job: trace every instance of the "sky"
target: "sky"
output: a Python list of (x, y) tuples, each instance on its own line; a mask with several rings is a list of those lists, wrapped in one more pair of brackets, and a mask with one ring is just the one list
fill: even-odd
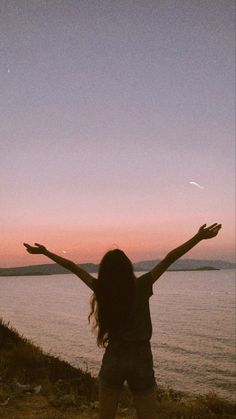
[(29, 255), (22, 246), (23, 242), (44, 244), (50, 250), (78, 263), (98, 262), (106, 251), (118, 247), (124, 250), (132, 261), (162, 258), (171, 250), (191, 238), (202, 224), (222, 223), (222, 229), (217, 237), (200, 243), (185, 256), (189, 258), (234, 260), (235, 161), (234, 152), (234, 1), (228, 0), (109, 0), (36, 0), (0, 0), (0, 185), (1, 195), (0, 210), (1, 224), (0, 267), (22, 266), (50, 262), (45, 256)]

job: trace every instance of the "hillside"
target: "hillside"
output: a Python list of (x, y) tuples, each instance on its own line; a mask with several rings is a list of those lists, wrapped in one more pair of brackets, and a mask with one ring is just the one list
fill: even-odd
[[(75, 368), (66, 362), (43, 352), (41, 349), (25, 338), (21, 336), (13, 329), (0, 320), (0, 417), (7, 419), (68, 419), (89, 418), (94, 419), (98, 417), (98, 381), (88, 373)], [(158, 418), (163, 419), (174, 418), (178, 419), (197, 418), (207, 419), (216, 418), (234, 418), (235, 406), (232, 402), (220, 398), (213, 394), (192, 398), (174, 390), (157, 388)], [(135, 419), (134, 410), (129, 392), (126, 388), (122, 394), (117, 418)]]

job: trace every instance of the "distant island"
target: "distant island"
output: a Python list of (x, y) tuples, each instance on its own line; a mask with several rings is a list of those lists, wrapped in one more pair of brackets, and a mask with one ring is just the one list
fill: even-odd
[[(230, 262), (218, 260), (209, 260), (187, 259), (182, 259), (184, 260), (179, 260), (174, 263), (168, 271), (205, 271), (227, 269), (236, 269), (236, 264)], [(0, 268), (0, 277), (7, 276), (37, 276), (46, 275), (67, 274), (70, 272), (65, 269), (59, 265), (53, 263), (53, 264), (32, 265), (28, 266), (8, 268)], [(161, 261), (158, 259), (156, 260), (147, 260), (134, 263), (134, 270), (137, 272), (143, 272), (151, 270), (153, 267)], [(91, 273), (97, 273), (100, 265), (91, 263), (83, 263), (77, 265)]]
[(217, 268), (209, 266), (205, 266), (205, 267), (196, 268), (177, 269), (168, 269), (168, 271), (175, 271), (173, 272), (182, 271), (203, 271), (216, 270), (220, 270), (220, 268)]

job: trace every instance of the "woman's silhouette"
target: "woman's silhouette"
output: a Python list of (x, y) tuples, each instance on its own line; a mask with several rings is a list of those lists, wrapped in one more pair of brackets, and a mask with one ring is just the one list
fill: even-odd
[(190, 250), (202, 240), (216, 237), (222, 225), (215, 223), (208, 227), (204, 224), (192, 238), (169, 253), (154, 269), (138, 278), (135, 277), (132, 264), (124, 252), (118, 249), (107, 252), (101, 261), (97, 280), (92, 276), (74, 263), (51, 252), (37, 242), (34, 246), (24, 243), (27, 251), (32, 254), (43, 254), (70, 271), (79, 277), (93, 292), (91, 303), (91, 312), (88, 319), (93, 319), (94, 326), (97, 330), (97, 345), (106, 347), (99, 375), (99, 400), (100, 404), (99, 415), (100, 419), (110, 419), (115, 418), (119, 397), (124, 381), (127, 381), (132, 392), (138, 418), (153, 419), (157, 417), (156, 402), (156, 390), (150, 341), (152, 333), (152, 327), (149, 308), (149, 299), (152, 294), (152, 288), (154, 283), (167, 269), (171, 264)]

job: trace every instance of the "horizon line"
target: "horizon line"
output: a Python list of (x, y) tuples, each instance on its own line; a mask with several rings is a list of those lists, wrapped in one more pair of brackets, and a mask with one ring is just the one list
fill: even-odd
[[(211, 261), (218, 262), (234, 264), (236, 265), (236, 261), (231, 261), (219, 259), (214, 259), (186, 258), (178, 258), (180, 259), (176, 260), (173, 264), (180, 260), (182, 261), (187, 260), (196, 261), (200, 261), (213, 262)], [(58, 263), (54, 262), (50, 263), (49, 261), (49, 263), (33, 264), (18, 266), (0, 267), (0, 269), (12, 269), (28, 267), (34, 266), (53, 265), (57, 265), (61, 266)], [(133, 265), (143, 262), (147, 262), (156, 261), (162, 260), (164, 258), (158, 258), (154, 259), (145, 259), (134, 262), (131, 261)], [(75, 261), (75, 264), (80, 265), (84, 265), (89, 264), (98, 265), (101, 263), (99, 262), (84, 262), (76, 263)]]

